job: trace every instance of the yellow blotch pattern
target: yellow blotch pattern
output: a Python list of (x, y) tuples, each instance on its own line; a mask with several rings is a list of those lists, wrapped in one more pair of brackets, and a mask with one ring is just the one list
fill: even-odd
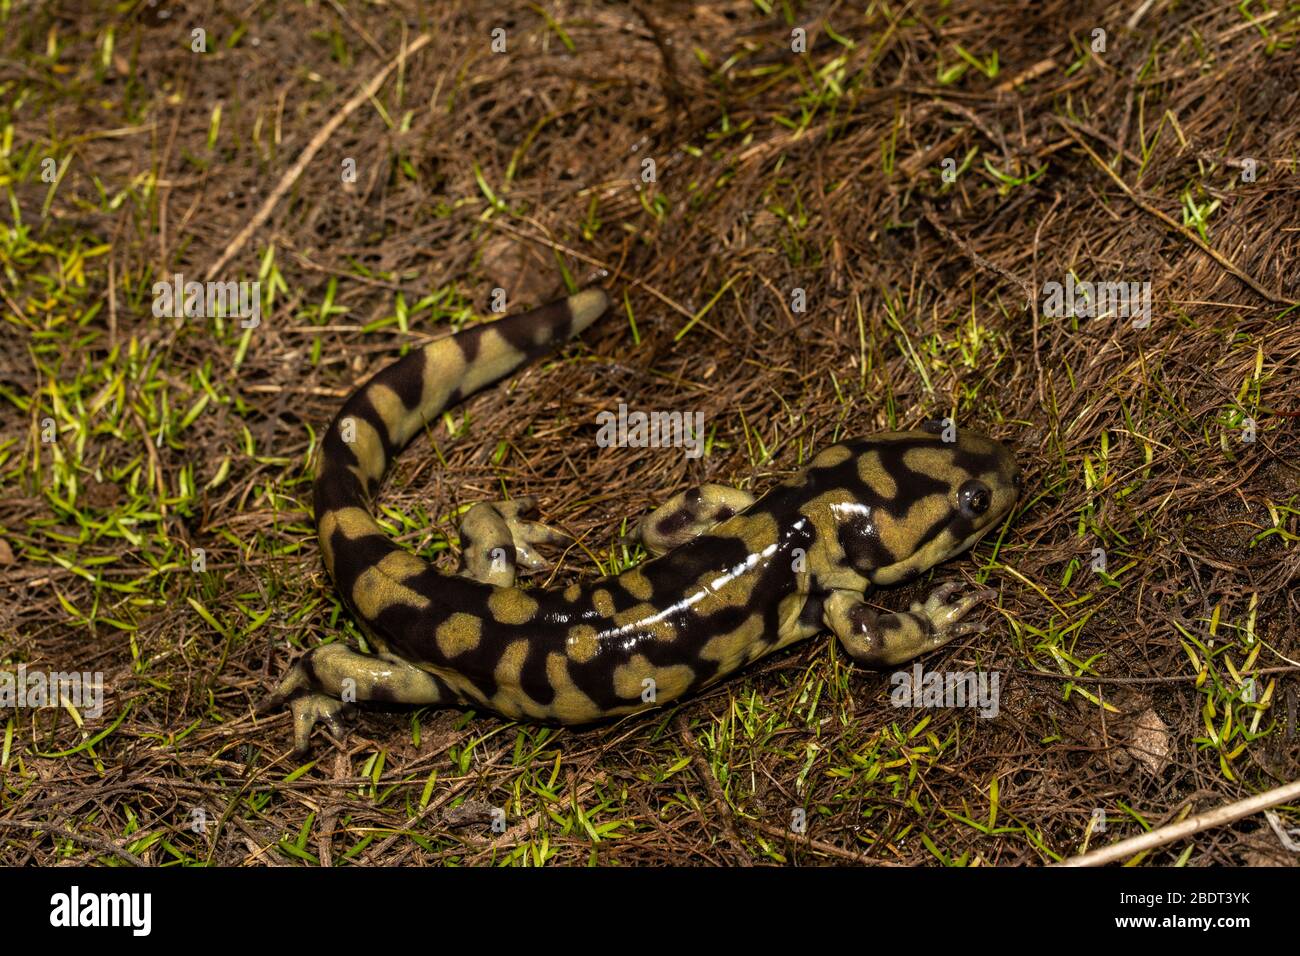
[(653, 592), (652, 585), (639, 568), (627, 571), (618, 577), (618, 583), (633, 597), (640, 601), (649, 601)]
[(382, 476), (386, 466), (386, 458), (379, 432), (363, 417), (353, 415), (339, 422), (341, 433), (345, 422), (352, 421), (354, 430), (353, 441), (346, 443), (357, 458), (358, 464), (349, 468), (364, 484), (366, 480), (374, 482)]
[(592, 720), (600, 715), (600, 709), (596, 703), (576, 686), (569, 673), (567, 660), (563, 654), (552, 653), (547, 656), (546, 668), (548, 680), (555, 694), (549, 708), (551, 716), (563, 722), (584, 722)]
[(430, 344), (424, 349), (425, 360), (419, 413), (422, 420), (426, 421), (443, 407), (453, 390), (460, 381), (466, 365), (461, 349), (450, 337)]
[(906, 451), (902, 458), (904, 466), (911, 470), (937, 480), (947, 480), (950, 486), (966, 477), (965, 473), (956, 468), (954, 461), (953, 446), (944, 445), (935, 447), (914, 448)]
[(615, 614), (613, 598), (608, 591), (603, 589), (596, 589), (592, 595), (592, 600), (593, 606), (597, 613), (604, 617), (609, 617)]
[(437, 645), (444, 655), (450, 658), (474, 649), (481, 639), (482, 623), (478, 616), (457, 611), (437, 627), (436, 634)]
[(577, 663), (585, 663), (591, 660), (599, 650), (599, 643), (596, 629), (587, 625), (577, 625), (570, 628), (566, 637), (566, 649), (569, 657)]
[(643, 692), (643, 681), (650, 679), (654, 681), (655, 703), (665, 703), (683, 694), (694, 678), (694, 671), (690, 666), (682, 664), (659, 667), (651, 663), (644, 655), (636, 654), (626, 663), (615, 669), (613, 676), (614, 687), (618, 695), (627, 698), (640, 698)]
[(501, 656), (494, 671), (494, 676), (498, 685), (498, 692), (492, 697), (491, 705), (505, 715), (516, 718), (525, 712), (524, 696), (520, 684), (520, 674), (528, 653), (528, 641), (520, 639), (509, 644)]
[(702, 648), (700, 656), (704, 659), (718, 662), (721, 672), (728, 672), (733, 670), (749, 659), (749, 649), (761, 641), (764, 631), (762, 618), (756, 614), (747, 618), (741, 625), (730, 632), (713, 637)]
[(479, 350), (474, 360), (463, 372), (461, 384), (462, 392), (466, 394), (494, 381), (521, 365), (526, 360), (526, 355), (512, 346), (496, 329), (488, 326), (479, 339)]
[[(386, 572), (384, 562), (381, 562), (366, 569), (358, 576), (352, 591), (352, 600), (357, 610), (363, 617), (374, 620), (387, 608), (401, 604), (420, 609), (428, 608), (430, 601), (422, 595), (404, 585), (391, 574)], [(415, 558), (408, 554), (407, 558)]]
[(851, 453), (848, 448), (842, 445), (833, 445), (826, 448), (815, 457), (810, 464), (811, 467), (833, 467), (843, 463), (851, 457)]
[[(729, 529), (736, 529), (740, 538), (745, 544), (750, 553), (759, 553), (778, 540), (779, 530), (775, 519), (772, 515), (764, 513), (752, 515), (748, 514), (728, 521), (722, 527)], [(719, 533), (717, 528), (714, 533)]]
[(857, 467), (859, 479), (869, 488), (882, 498), (888, 500), (894, 499), (898, 494), (897, 481), (883, 468), (879, 452), (871, 451), (858, 456)]
[(642, 603), (613, 615), (613, 623), (619, 627), (634, 627), (639, 631), (653, 635), (658, 641), (674, 641), (677, 633), (672, 625), (662, 614), (662, 609), (648, 603)]
[(488, 600), (488, 609), (499, 623), (517, 625), (527, 623), (535, 617), (539, 606), (536, 600), (520, 589), (512, 587), (508, 588), (495, 588)]
[(341, 530), (348, 539), (355, 540), (369, 534), (382, 533), (382, 531), (368, 512), (358, 507), (347, 507), (328, 512), (320, 520), (318, 535), (323, 557), (327, 567), (333, 573), (334, 557), (330, 540), (336, 531)]
[(387, 428), (389, 441), (400, 446), (411, 436), (405, 432), (403, 426), (407, 424), (408, 411), (397, 393), (385, 385), (377, 383), (369, 386), (366, 391), (367, 396)]

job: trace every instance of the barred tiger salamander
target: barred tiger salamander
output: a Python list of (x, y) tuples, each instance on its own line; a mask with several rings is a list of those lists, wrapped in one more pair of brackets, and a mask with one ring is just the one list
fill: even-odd
[(640, 538), (653, 558), (618, 575), (553, 590), (517, 586), (517, 570), (541, 568), (537, 545), (563, 543), (567, 537), (529, 518), (531, 500), (474, 504), (460, 527), (461, 570), (452, 576), (388, 540), (367, 507), (396, 453), (440, 412), (588, 327), (608, 309), (605, 292), (591, 288), (551, 305), (460, 331), (408, 354), (376, 375), (349, 397), (323, 439), (314, 489), (314, 506), (323, 563), (376, 653), (362, 654), (339, 642), (318, 646), (299, 659), (263, 705), (263, 710), (290, 704), (296, 749), (304, 752), (317, 722), (341, 735), (340, 716), (350, 701), (481, 707), (512, 718), (578, 724), (674, 701), (800, 639), (830, 629), (855, 661), (874, 666), (893, 666), (984, 626), (960, 620), (994, 591), (944, 583), (906, 612), (880, 613), (863, 600), (869, 586), (902, 582), (969, 548), (1010, 510), (1018, 492), (1017, 462), (1003, 446), (963, 428), (950, 442), (928, 431), (891, 433), (825, 447), (800, 473), (760, 497), (712, 483), (678, 494), (639, 524)]

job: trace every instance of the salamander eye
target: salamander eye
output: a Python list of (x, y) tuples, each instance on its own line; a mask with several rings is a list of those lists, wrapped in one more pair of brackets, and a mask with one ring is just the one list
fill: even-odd
[(987, 485), (980, 481), (972, 479), (963, 483), (958, 492), (958, 506), (961, 513), (965, 518), (972, 519), (981, 516), (987, 512), (991, 503), (991, 492)]

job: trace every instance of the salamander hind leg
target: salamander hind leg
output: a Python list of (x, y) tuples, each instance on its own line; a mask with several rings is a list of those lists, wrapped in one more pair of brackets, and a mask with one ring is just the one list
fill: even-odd
[(318, 723), (323, 724), (337, 738), (344, 736), (342, 717), (358, 702), (429, 705), (455, 702), (447, 688), (432, 675), (402, 660), (386, 655), (363, 654), (337, 643), (314, 648), (296, 662), (275, 690), (258, 705), (257, 713), (266, 713), (288, 704), (293, 715), (295, 754), (302, 755), (308, 751), (311, 732)]
[(949, 582), (939, 586), (922, 602), (914, 602), (908, 611), (881, 614), (862, 601), (861, 596), (845, 590), (835, 590), (825, 602), (823, 612), (825, 622), (854, 660), (865, 665), (880, 667), (897, 665), (942, 646), (957, 637), (985, 631), (985, 625), (961, 620), (977, 604), (996, 596), (997, 592), (986, 588), (977, 589), (953, 601), (952, 596), (964, 586), (960, 583)]
[(693, 539), (720, 523), (749, 508), (754, 503), (755, 497), (748, 492), (718, 484), (707, 484), (678, 493), (642, 520), (634, 533), (652, 554), (660, 555)]
[(569, 536), (544, 524), (524, 518), (536, 510), (535, 498), (521, 497), (510, 501), (476, 504), (467, 511), (460, 526), (460, 540), (462, 551), (461, 573), (477, 581), (503, 587), (513, 587), (518, 570), (535, 571), (545, 568), (546, 563), (534, 548), (539, 545), (565, 545), (571, 540)]

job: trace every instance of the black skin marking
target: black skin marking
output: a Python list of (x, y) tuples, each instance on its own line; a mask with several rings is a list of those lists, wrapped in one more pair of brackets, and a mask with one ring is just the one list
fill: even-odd
[[(432, 614), (401, 606), (386, 609), (375, 622), (377, 630), (388, 636), (394, 651), (404, 658), (456, 669), (488, 699), (498, 690), (494, 674), (503, 649), (519, 639), (528, 640), (529, 651), (520, 674), (522, 686), (538, 704), (549, 704), (554, 695), (546, 674), (546, 660), (551, 653), (565, 653), (570, 626), (576, 622), (593, 626), (606, 636), (593, 660), (569, 665), (575, 684), (604, 709), (631, 704), (635, 699), (621, 697), (613, 690), (613, 672), (639, 654), (660, 667), (689, 662), (697, 671), (696, 685), (717, 676), (717, 663), (697, 658), (700, 650), (712, 637), (739, 627), (754, 609), (750, 604), (724, 608), (711, 615), (701, 615), (688, 605), (677, 609), (666, 618), (677, 632), (676, 639), (665, 644), (656, 640), (652, 629), (620, 627), (596, 609), (593, 594), (602, 590), (610, 596), (615, 612), (643, 603), (629, 595), (616, 578), (588, 582), (572, 602), (560, 591), (528, 590), (528, 595), (539, 602), (538, 614), (526, 624), (510, 625), (495, 621), (487, 606), (492, 587), (464, 579), (427, 575), (405, 583), (437, 604)], [(744, 564), (749, 554), (742, 541), (702, 535), (662, 557), (639, 566), (653, 589), (649, 604), (671, 609), (697, 581), (717, 576)], [(810, 534), (786, 534), (787, 540), (774, 557), (745, 573), (759, 576), (755, 590), (769, 598), (783, 597), (794, 589), (796, 581), (788, 569), (792, 548), (810, 544)], [(474, 614), (482, 619), (482, 635), (475, 649), (447, 658), (433, 637), (438, 625), (457, 612)], [(764, 636), (776, 640), (777, 600), (765, 600)]]
[(881, 542), (870, 517), (866, 515), (855, 515), (844, 521), (838, 529), (838, 541), (850, 564), (855, 568), (862, 569), (881, 567), (894, 563), (897, 559)]
[(814, 591), (809, 597), (802, 608), (799, 619), (801, 624), (811, 627), (820, 627), (823, 609), (823, 600), (819, 592)]
[(656, 530), (662, 535), (666, 537), (686, 529), (692, 522), (693, 516), (689, 511), (680, 510), (657, 523)]
[[(758, 579), (752, 592), (763, 597), (703, 616), (684, 600), (694, 589), (745, 564), (751, 555), (741, 540), (704, 533), (661, 557), (643, 563), (638, 569), (651, 586), (650, 604), (667, 612), (666, 619), (676, 633), (674, 641), (660, 642), (648, 628), (622, 627), (597, 610), (593, 596), (598, 590), (607, 593), (616, 613), (640, 603), (614, 577), (584, 584), (575, 600), (565, 598), (562, 591), (530, 589), (526, 593), (540, 604), (537, 614), (523, 625), (496, 622), (488, 608), (491, 586), (433, 573), (407, 583), (434, 603), (435, 611), (426, 614), (400, 607), (385, 611), (376, 623), (402, 657), (440, 667), (453, 667), (489, 698), (498, 690), (494, 675), (502, 650), (517, 640), (527, 640), (529, 649), (519, 677), (524, 688), (537, 704), (548, 705), (555, 696), (545, 670), (550, 653), (564, 654), (570, 627), (578, 622), (594, 627), (603, 637), (593, 659), (569, 665), (574, 683), (603, 709), (634, 702), (613, 692), (613, 672), (639, 654), (660, 667), (687, 662), (696, 670), (695, 688), (717, 677), (717, 663), (699, 658), (700, 650), (712, 637), (738, 628), (749, 614), (759, 611), (763, 617), (763, 641), (777, 641), (779, 603), (799, 586), (790, 566), (794, 547), (812, 548), (812, 528), (794, 529), (808, 503), (832, 487), (849, 488), (860, 501), (875, 494), (858, 480), (855, 456), (843, 464), (811, 473), (817, 477), (796, 489), (779, 486), (745, 512), (775, 518), (781, 544), (774, 555), (743, 572)], [(482, 635), (476, 648), (448, 659), (433, 638), (437, 626), (454, 612), (474, 614), (482, 619)], [(876, 568), (896, 560), (872, 535), (863, 532), (860, 519), (848, 519), (838, 531), (851, 565)], [(887, 448), (880, 458), (898, 481), (911, 483), (930, 492), (947, 486), (901, 467), (902, 453), (920, 443), (903, 443)], [(812, 581), (799, 620), (815, 623), (825, 593)], [(381, 549), (377, 541), (367, 551), (354, 553), (355, 565), (340, 575), (343, 580), (364, 569)], [(966, 535), (969, 526), (960, 516), (946, 515), (944, 521)]]
[[(515, 510), (477, 518), (484, 538), (462, 527), (463, 576), (449, 576), (406, 555), (366, 515), (378, 480), (399, 450), (394, 444), (463, 396), (467, 380), (479, 385), (508, 373), (593, 321), (608, 304), (602, 293), (584, 293), (562, 302), (465, 331), (395, 361), (349, 398), (324, 437), (315, 487), (315, 508), (327, 563), (341, 595), (394, 668), (370, 667), (366, 657), (340, 647), (317, 667), (308, 653), (272, 698), (293, 701), (298, 746), (318, 719), (333, 725), (340, 712), (320, 690), (324, 680), (345, 684), (351, 672), (364, 675), (368, 704), (411, 702), (494, 706), (512, 715), (584, 721), (643, 707), (641, 678), (652, 673), (670, 687), (668, 698), (695, 690), (764, 654), (829, 625), (857, 660), (892, 661), (922, 652), (930, 635), (945, 641), (958, 632), (955, 623), (976, 598), (945, 605), (938, 596), (909, 612), (880, 616), (859, 599), (869, 580), (890, 583), (918, 573), (968, 545), (1011, 507), (1018, 471), (1006, 450), (974, 434), (946, 444), (921, 431), (846, 443), (794, 478), (779, 484), (748, 507), (749, 495), (726, 488), (690, 488), (675, 511), (657, 514), (654, 529), (669, 542), (691, 532), (697, 536), (628, 572), (569, 589), (513, 588), (486, 583), (514, 581), (516, 559), (537, 563), (525, 544), (555, 540), (542, 526), (518, 521)], [(369, 426), (358, 448), (342, 439), (340, 422), (350, 417)], [(478, 558), (500, 547), (509, 567), (486, 569)], [(882, 540), (878, 522), (889, 517), (889, 547)], [(884, 475), (876, 488), (862, 476)], [(926, 449), (908, 465), (908, 452)]]

